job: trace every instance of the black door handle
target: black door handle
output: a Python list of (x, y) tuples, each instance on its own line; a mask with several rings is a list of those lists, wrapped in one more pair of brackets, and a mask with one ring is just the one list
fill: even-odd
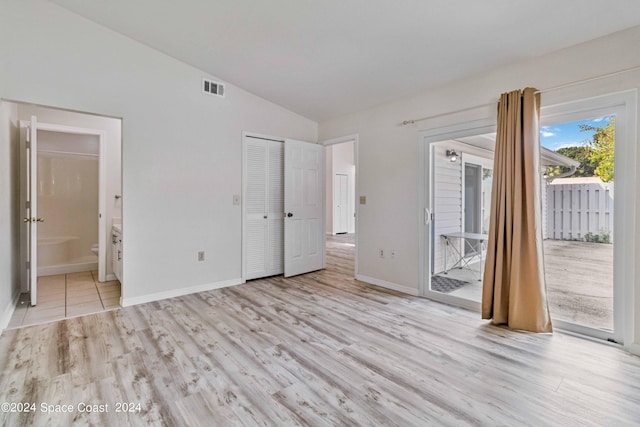
[(293, 217), (293, 215), (290, 211), (288, 214), (287, 212), (287, 217)]

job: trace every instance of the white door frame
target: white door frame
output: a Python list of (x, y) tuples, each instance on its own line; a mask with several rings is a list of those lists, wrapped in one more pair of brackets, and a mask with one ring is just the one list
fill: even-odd
[[(465, 209), (466, 197), (466, 165), (469, 164), (479, 166), (481, 170), (490, 169), (493, 171), (493, 158), (477, 156), (477, 155), (461, 152), (460, 156), (462, 169), (462, 194), (461, 198), (462, 210), (462, 219), (464, 223), (466, 213)], [(480, 198), (477, 203), (479, 217), (478, 221), (482, 229), (483, 214), (482, 216), (482, 178), (481, 176), (480, 187)], [(477, 232), (481, 234), (481, 231)]]
[[(326, 140), (321, 143), (325, 147), (351, 141), (354, 141), (354, 153), (355, 173), (354, 184), (355, 188), (354, 203), (355, 220), (354, 235), (355, 244), (354, 265), (354, 278), (359, 275), (358, 259), (359, 237), (358, 229), (359, 219), (359, 189), (358, 185), (359, 179), (359, 134), (353, 134)], [(326, 201), (326, 193), (324, 199)]]
[[(99, 169), (98, 192), (98, 244), (99, 248), (98, 261), (98, 280), (102, 282), (106, 281), (106, 244), (107, 240), (106, 219), (106, 161), (106, 132), (102, 130), (38, 122), (37, 127), (37, 131), (46, 131), (82, 135), (97, 136), (99, 144)], [(29, 121), (20, 121), (20, 126), (27, 125)], [(26, 268), (26, 264), (23, 261), (22, 268)]]

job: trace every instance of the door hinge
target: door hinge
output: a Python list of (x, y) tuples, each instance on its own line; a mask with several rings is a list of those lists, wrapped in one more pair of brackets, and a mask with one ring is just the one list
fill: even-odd
[(25, 204), (25, 208), (27, 209), (31, 209), (31, 203), (30, 201), (26, 201)]
[(32, 128), (28, 127), (26, 129), (26, 138), (27, 148), (29, 148), (29, 144), (31, 140), (31, 129)]
[(30, 261), (26, 261), (25, 264), (26, 269), (29, 270), (31, 267), (31, 263)]

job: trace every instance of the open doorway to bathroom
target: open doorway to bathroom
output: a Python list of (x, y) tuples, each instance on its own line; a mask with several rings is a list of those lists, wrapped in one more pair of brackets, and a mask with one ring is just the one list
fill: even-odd
[(325, 142), (326, 180), (326, 195), (325, 203), (327, 264), (333, 268), (355, 277), (357, 273), (356, 239), (356, 187), (357, 149), (357, 134)]
[(19, 134), (16, 142), (19, 146), (16, 171), (19, 175), (20, 189), (19, 213), (22, 294), (8, 327), (18, 327), (103, 311), (119, 307), (122, 290), (119, 263), (122, 259), (121, 244), (121, 120), (113, 118), (21, 103), (12, 103)]

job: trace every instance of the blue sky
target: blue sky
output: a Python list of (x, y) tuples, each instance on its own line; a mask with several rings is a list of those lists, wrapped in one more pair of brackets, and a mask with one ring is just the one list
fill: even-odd
[(584, 120), (541, 127), (540, 138), (540, 144), (544, 147), (554, 151), (560, 148), (584, 145), (592, 139), (593, 132), (582, 132), (578, 129), (580, 124), (587, 124), (595, 127), (606, 126), (612, 117), (601, 117), (596, 119)]

